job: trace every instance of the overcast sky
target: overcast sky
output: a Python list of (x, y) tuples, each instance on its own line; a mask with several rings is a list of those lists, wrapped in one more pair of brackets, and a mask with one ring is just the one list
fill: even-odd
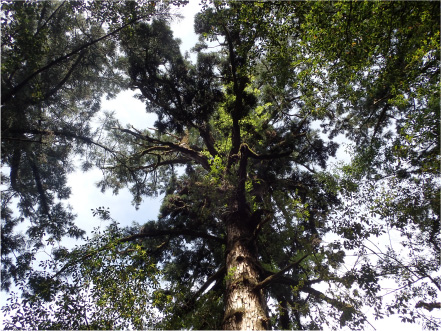
[[(80, 227), (89, 231), (101, 224), (99, 218), (93, 218), (91, 210), (101, 206), (110, 208), (111, 217), (116, 220), (122, 225), (130, 225), (133, 221), (142, 224), (157, 217), (162, 198), (145, 198), (138, 211), (131, 205), (132, 197), (127, 189), (121, 190), (118, 195), (113, 195), (111, 191), (107, 191), (104, 195), (94, 184), (101, 179), (101, 172), (96, 169), (84, 173), (79, 170), (69, 176), (68, 184), (72, 189), (72, 194), (69, 202), (78, 216), (77, 221)], [(123, 126), (130, 123), (139, 129), (143, 129), (147, 127), (152, 127), (156, 119), (156, 115), (147, 113), (144, 104), (133, 97), (136, 91), (125, 91), (119, 94), (117, 98), (110, 100), (103, 100), (102, 105), (102, 109), (106, 111), (114, 111)], [(199, 7), (198, 1), (192, 1), (186, 7), (176, 10), (184, 16), (184, 19), (175, 20), (171, 25), (175, 38), (181, 39), (181, 51), (183, 54), (188, 51), (196, 44), (197, 40), (193, 27), (193, 18)]]

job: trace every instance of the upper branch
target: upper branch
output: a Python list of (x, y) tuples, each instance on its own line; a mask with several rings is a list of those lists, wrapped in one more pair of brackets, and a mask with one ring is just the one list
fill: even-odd
[(118, 33), (125, 28), (148, 16), (137, 17), (131, 20), (127, 23), (112, 31), (100, 37), (90, 41), (78, 47), (70, 52), (51, 61), (25, 78), (19, 83), (13, 87), (8, 91), (2, 95), (1, 100), (1, 104), (4, 105), (25, 86), (28, 82), (39, 74), (60, 63), (72, 57), (73, 55), (78, 54), (84, 50), (98, 43), (103, 40), (112, 36)]
[(308, 286), (304, 286), (306, 287), (301, 288), (301, 291), (313, 295), (317, 300), (324, 301), (338, 309), (342, 311), (350, 311), (355, 312), (355, 308), (351, 305), (345, 303), (336, 299), (330, 298), (320, 291), (319, 291)]
[(262, 289), (279, 278), (283, 276), (283, 274), (301, 263), (308, 255), (305, 255), (297, 261), (294, 262), (288, 265), (287, 266), (276, 273), (269, 276), (262, 281), (257, 284), (256, 283), (255, 290), (257, 290)]
[(213, 273), (195, 294), (190, 298), (189, 298), (186, 303), (187, 307), (188, 305), (192, 306), (192, 305), (197, 299), (200, 295), (202, 295), (205, 290), (215, 281), (221, 278), (225, 272), (225, 266), (221, 266), (214, 274)]
[(120, 239), (119, 242), (120, 243), (132, 241), (139, 239), (151, 237), (170, 236), (170, 235), (175, 236), (179, 236), (183, 235), (188, 236), (207, 239), (216, 241), (222, 244), (225, 244), (225, 240), (216, 236), (208, 234), (209, 233), (196, 231), (189, 229), (171, 229), (163, 230), (149, 229), (145, 232), (136, 234)]
[(179, 152), (187, 156), (194, 161), (201, 165), (205, 170), (210, 170), (210, 166), (207, 157), (192, 149), (175, 143), (164, 141), (158, 140), (160, 139), (153, 138), (145, 134), (138, 133), (128, 129), (114, 128), (115, 129), (132, 135), (138, 138), (146, 141), (153, 144), (158, 144), (158, 146), (165, 146), (176, 152)]
[[(12, 129), (7, 131), (14, 134), (29, 134), (48, 135), (52, 135), (69, 138), (76, 139), (81, 141), (89, 145), (94, 145), (103, 149), (111, 153), (115, 153), (116, 152), (107, 147), (93, 140), (92, 138), (84, 136), (65, 130), (49, 130), (27, 129)], [(18, 139), (15, 137), (1, 137), (7, 139)], [(28, 140), (26, 141), (33, 142)], [(25, 141), (27, 140), (22, 140)]]
[(415, 306), (415, 308), (424, 308), (428, 310), (428, 311), (432, 311), (434, 309), (441, 309), (441, 302), (434, 302), (428, 303), (421, 301), (419, 301)]
[[(225, 244), (225, 240), (221, 238), (208, 234), (204, 232), (200, 232), (187, 229), (180, 229), (162, 230), (150, 229), (145, 232), (136, 234), (119, 239), (116, 240), (116, 245), (121, 244), (139, 239), (151, 237), (172, 236), (176, 236), (185, 235), (198, 238), (202, 238), (216, 241), (221, 244)], [(88, 252), (82, 255), (78, 258), (73, 261), (69, 262), (62, 267), (53, 277), (56, 277), (64, 272), (77, 263), (80, 263), (86, 259), (91, 257), (95, 254), (99, 252), (103, 251), (107, 249), (111, 246), (115, 245), (115, 241), (111, 243), (107, 244), (92, 252)], [(218, 275), (222, 269), (221, 269), (214, 275)], [(213, 274), (211, 278), (215, 279)]]

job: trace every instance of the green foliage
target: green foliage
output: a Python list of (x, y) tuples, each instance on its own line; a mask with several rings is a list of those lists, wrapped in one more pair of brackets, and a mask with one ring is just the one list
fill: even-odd
[[(8, 289), (12, 281), (17, 281), (23, 277), (35, 252), (46, 244), (42, 239), (48, 235), (48, 241), (58, 241), (67, 236), (78, 240), (86, 233), (75, 224), (75, 216), (65, 201), (70, 197), (70, 190), (67, 186), (67, 176), (73, 169), (72, 155), (82, 155), (86, 170), (93, 164), (94, 147), (104, 147), (97, 141), (100, 131), (90, 123), (100, 109), (100, 104), (102, 96), (113, 97), (126, 86), (126, 81), (121, 72), (124, 61), (118, 53), (118, 32), (136, 22), (148, 19), (155, 11), (165, 16), (167, 7), (158, 8), (152, 3), (146, 2), (128, 3), (123, 1), (103, 2), (66, 1), (62, 2), (48, 1), (2, 1), (1, 46), (2, 126), (1, 130), (2, 158), (2, 184), (7, 186), (2, 192), (2, 289)], [(25, 236), (14, 234), (15, 227), (24, 222), (29, 225)], [(11, 205), (17, 205), (18, 217), (11, 212)], [(26, 240), (28, 247), (22, 245)]]
[(121, 244), (118, 239), (125, 234), (114, 221), (105, 231), (94, 233), (87, 243), (72, 250), (61, 248), (53, 249), (54, 260), (40, 264), (40, 271), (33, 271), (29, 277), (29, 283), (20, 282), (19, 287), (22, 292), (22, 300), (14, 292), (8, 300), (10, 304), (2, 309), (6, 317), (4, 324), (5, 328), (40, 329), (101, 329), (133, 327), (139, 329), (144, 329), (155, 323), (153, 307), (160, 306), (153, 290), (158, 287), (159, 272), (154, 262), (145, 249), (138, 244), (128, 243)]
[[(183, 57), (166, 20), (160, 17), (125, 28), (114, 41), (119, 43), (122, 59), (116, 64), (128, 75), (127, 87), (138, 89), (148, 111), (159, 115), (154, 129), (122, 127), (109, 113), (105, 128), (108, 133), (91, 158), (104, 172), (100, 187), (117, 191), (128, 185), (138, 206), (144, 197), (165, 193), (158, 219), (137, 227), (121, 229), (113, 222), (104, 233), (89, 239), (86, 244), (73, 250), (60, 249), (53, 252), (54, 261), (46, 272), (26, 274), (27, 268), (17, 268), (25, 299), (21, 314), (11, 312), (21, 307), (16, 297), (6, 309), (13, 315), (9, 326), (56, 328), (109, 328), (146, 327), (216, 329), (224, 327), (223, 316), (245, 316), (246, 311), (229, 310), (227, 296), (251, 281), (251, 274), (238, 274), (246, 263), (257, 273), (251, 291), (264, 291), (267, 301), (278, 303), (265, 317), (272, 317), (274, 329), (363, 328), (367, 320), (363, 307), (372, 306), (376, 319), (398, 313), (405, 322), (423, 322), (426, 327), (436, 329), (440, 320), (422, 310), (439, 299), (439, 136), (439, 3), (430, 2), (240, 2), (204, 1), (202, 12), (195, 16), (195, 30), (200, 36), (196, 64)], [(337, 152), (336, 136), (347, 137), (352, 160), (329, 169), (329, 161)], [(5, 230), (19, 223), (4, 204)], [(132, 3), (103, 12), (126, 15)], [(23, 157), (32, 166), (32, 158), (18, 155), (10, 147), (9, 164)], [(386, 294), (382, 287), (383, 280), (393, 281), (397, 288)], [(23, 253), (16, 265), (27, 266), (34, 257)], [(93, 214), (109, 220), (109, 211), (99, 207)], [(7, 236), (7, 254), (15, 248), (12, 235)], [(226, 257), (239, 246), (241, 250), (232, 262)], [(216, 42), (219, 48), (211, 53), (205, 41)], [(375, 245), (376, 239), (386, 239), (386, 248)], [(39, 176), (51, 180), (49, 168)], [(30, 99), (45, 96), (36, 89)], [(56, 299), (53, 308), (44, 302)], [(68, 192), (59, 190), (61, 196), (68, 196)], [(392, 243), (393, 234), (400, 239)], [(159, 308), (161, 316), (152, 313)]]

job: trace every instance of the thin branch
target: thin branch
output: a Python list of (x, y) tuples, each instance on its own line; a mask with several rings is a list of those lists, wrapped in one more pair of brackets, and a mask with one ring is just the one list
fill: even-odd
[(39, 74), (56, 65), (68, 59), (74, 55), (79, 53), (89, 47), (97, 43), (118, 33), (125, 28), (140, 20), (149, 16), (150, 15), (145, 15), (131, 20), (127, 23), (112, 31), (98, 38), (84, 44), (70, 52), (58, 58), (51, 61), (47, 64), (34, 72), (28, 76), (1, 97), (1, 104), (4, 105), (25, 86), (28, 82)]
[(322, 292), (310, 287), (307, 286), (302, 288), (301, 287), (300, 291), (313, 295), (316, 299), (320, 301), (324, 301), (333, 306), (341, 311), (350, 310), (354, 311), (355, 313), (355, 308), (352, 306), (340, 301), (336, 299), (331, 298), (327, 296)]
[(31, 158), (30, 162), (32, 171), (37, 189), (38, 192), (40, 197), (40, 203), (43, 213), (47, 215), (50, 221), (52, 221), (51, 216), (50, 210), (45, 191), (43, 187), (43, 184), (41, 179), (40, 172), (35, 162)]
[[(376, 124), (374, 128), (374, 131), (372, 135), (371, 140), (372, 142), (380, 128), (381, 123), (383, 122), (386, 117), (387, 111), (389, 108), (389, 106), (386, 102), (386, 104), (383, 108), (379, 116)], [(375, 102), (374, 105), (378, 102), (385, 98), (388, 98), (389, 96), (390, 95), (386, 95), (386, 96)]]
[(426, 277), (421, 277), (415, 280), (410, 282), (410, 281), (405, 285), (397, 288), (382, 295), (378, 296), (379, 297), (383, 297), (398, 291), (402, 289), (410, 286), (425, 278)]
[(291, 151), (287, 151), (282, 153), (274, 154), (258, 154), (254, 151), (245, 143), (243, 143), (241, 148), (242, 148), (247, 151), (247, 157), (248, 157), (260, 160), (269, 160), (287, 157), (293, 152)]
[(107, 147), (95, 141), (89, 137), (78, 135), (72, 132), (70, 132), (66, 130), (53, 130), (55, 131), (49, 130), (27, 129), (13, 129), (8, 131), (15, 134), (31, 134), (48, 135), (63, 136), (67, 138), (72, 138), (83, 141), (85, 143), (91, 145), (95, 145), (111, 153), (115, 154), (115, 151), (114, 151)]
[(37, 143), (42, 144), (44, 143), (39, 140), (33, 140), (21, 138), (11, 137), (1, 137), (2, 140), (8, 140), (24, 142), (29, 143)]
[[(213, 240), (225, 245), (225, 240), (221, 238), (201, 232), (184, 229), (172, 229), (170, 230), (150, 230), (145, 233), (140, 233), (129, 236), (116, 240), (116, 242), (109, 243), (96, 250), (87, 253), (81, 256), (74, 261), (66, 264), (57, 272), (53, 275), (53, 279), (59, 275), (77, 263), (78, 263), (92, 257), (93, 255), (116, 245), (141, 239), (150, 237), (171, 236), (178, 236), (185, 235), (194, 237), (199, 238), (203, 238)], [(156, 248), (159, 249), (166, 243), (163, 243)]]
[(222, 266), (221, 268), (207, 279), (207, 280), (201, 287), (192, 297), (188, 299), (185, 305), (191, 305), (196, 301), (199, 296), (203, 294), (203, 293), (211, 284), (222, 276), (225, 272), (225, 266)]
[(53, 88), (45, 94), (43, 100), (47, 100), (48, 99), (58, 91), (66, 82), (72, 74), (74, 70), (80, 63), (85, 54), (85, 51), (82, 51), (72, 66), (66, 74), (64, 78)]
[(124, 238), (119, 239), (119, 243), (133, 241), (139, 239), (152, 237), (167, 236), (187, 236), (212, 240), (216, 241), (222, 244), (225, 244), (225, 239), (202, 232), (196, 231), (189, 229), (169, 229), (165, 230), (148, 230), (148, 232), (135, 234)]
[(312, 173), (314, 173), (315, 175), (316, 171), (315, 170), (304, 164), (294, 159), (290, 159), (297, 164), (302, 166)]
[(55, 9), (45, 22), (41, 26), (37, 28), (37, 30), (34, 35), (34, 39), (39, 33), (48, 23), (60, 9), (67, 1), (65, 0)]
[(138, 138), (149, 142), (155, 144), (166, 146), (177, 152), (182, 153), (186, 155), (194, 161), (201, 165), (205, 170), (210, 170), (210, 166), (206, 157), (202, 155), (198, 152), (190, 148), (185, 147), (175, 143), (164, 141), (154, 138), (150, 137), (147, 135), (132, 131), (132, 130), (116, 127), (112, 129), (114, 129), (134, 136)]
[(255, 290), (259, 290), (265, 287), (276, 280), (278, 278), (279, 278), (286, 272), (298, 265), (307, 257), (310, 255), (305, 255), (297, 261), (290, 264), (276, 273), (269, 276), (262, 281), (257, 284), (254, 288)]

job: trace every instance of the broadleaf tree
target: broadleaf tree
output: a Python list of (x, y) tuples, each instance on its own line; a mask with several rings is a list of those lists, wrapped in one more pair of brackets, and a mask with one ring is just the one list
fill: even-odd
[[(441, 322), (429, 312), (439, 308), (439, 175), (439, 2), (203, 2), (202, 11), (195, 16), (195, 32), (201, 36), (193, 51), (197, 53), (196, 64), (183, 56), (167, 22), (164, 18), (132, 25), (120, 32), (118, 39), (130, 88), (137, 90), (148, 111), (158, 114), (154, 129), (133, 124), (124, 128), (113, 118), (106, 122), (108, 136), (94, 149), (90, 159), (104, 171), (100, 187), (117, 191), (126, 185), (134, 195), (134, 204), (141, 204), (144, 197), (164, 193), (159, 219), (121, 229), (113, 221), (108, 230), (75, 251), (59, 250), (39, 287), (26, 292), (29, 297), (21, 311), (17, 297), (6, 309), (12, 313), (16, 308), (26, 316), (56, 297), (77, 308), (76, 321), (83, 327), (144, 327), (214, 329), (314, 329), (323, 327), (361, 329), (369, 323), (364, 306), (372, 306), (376, 317), (398, 313), (405, 322), (420, 322), (434, 330)], [(343, 134), (353, 145), (352, 162), (332, 169), (328, 165), (338, 148), (334, 138)], [(52, 325), (37, 319), (26, 319), (17, 314), (11, 325), (50, 327), (74, 326), (64, 318), (51, 315)], [(405, 241), (392, 243), (385, 252), (368, 244), (389, 231), (396, 231)], [(396, 280), (391, 302), (383, 300), (382, 280)], [(95, 213), (106, 219), (111, 218), (107, 210), (99, 209)], [(402, 247), (409, 254), (407, 259), (400, 255)], [(94, 300), (86, 305), (87, 291)], [(86, 323), (93, 314), (93, 323)]]

